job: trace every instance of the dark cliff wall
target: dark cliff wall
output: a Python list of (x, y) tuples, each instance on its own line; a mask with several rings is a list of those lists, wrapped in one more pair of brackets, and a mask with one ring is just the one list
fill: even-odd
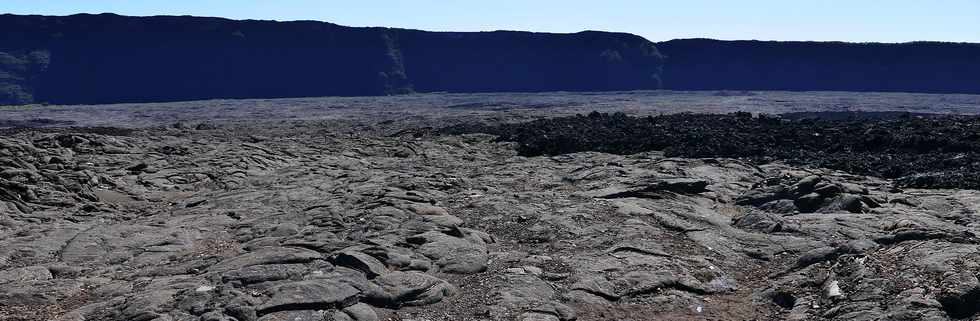
[(727, 89), (738, 90), (829, 90), (852, 91), (897, 91), (939, 93), (980, 93), (980, 44), (960, 43), (918, 42), (898, 44), (823, 42), (726, 41), (702, 39), (684, 39), (658, 43), (657, 46), (666, 57), (663, 76), (665, 88), (683, 90)]
[(95, 103), (184, 100), (210, 98), (286, 97), (332, 95), (368, 95), (383, 94), (389, 82), (398, 82), (380, 75), (396, 73), (383, 38), (386, 28), (350, 28), (319, 22), (297, 22), (237, 21), (214, 18), (180, 17), (127, 17), (112, 15), (78, 15), (66, 17), (16, 16), (0, 16), (0, 51), (43, 52), (50, 58), (42, 72), (31, 75), (34, 80), (21, 88), (32, 95), (34, 100), (55, 103)]
[(597, 32), (570, 34), (551, 34), (516, 32), (442, 33), (383, 28), (354, 28), (319, 22), (240, 21), (217, 18), (183, 17), (132, 17), (104, 14), (59, 17), (0, 15), (0, 100), (0, 104), (43, 102), (71, 104), (185, 100), (211, 98), (270, 98), (275, 97), (380, 95), (419, 91), (448, 91), (469, 92), (492, 91), (603, 90), (658, 89), (661, 57), (652, 43), (635, 35)]
[(674, 40), (655, 44), (635, 35), (603, 32), (560, 34), (520, 32), (436, 32), (383, 28), (355, 28), (320, 22), (239, 21), (217, 18), (187, 17), (132, 17), (104, 14), (57, 17), (43, 16), (0, 15), (0, 104), (43, 102), (69, 104), (166, 101), (214, 98), (255, 98), (375, 95), (439, 91), (464, 92), (515, 91), (595, 91), (667, 88), (681, 90), (815, 90), (980, 93), (980, 44), (920, 42), (901, 44), (814, 42), (724, 41), (701, 39)]
[(437, 33), (407, 31), (399, 35), (407, 74), (416, 89), (422, 91), (445, 91), (468, 92), (495, 91), (553, 91), (557, 90), (588, 91), (646, 89), (660, 88), (659, 74), (661, 66), (660, 56), (654, 44), (638, 36), (627, 34), (615, 34), (600, 32), (582, 32), (574, 34), (542, 34), (523, 32)]

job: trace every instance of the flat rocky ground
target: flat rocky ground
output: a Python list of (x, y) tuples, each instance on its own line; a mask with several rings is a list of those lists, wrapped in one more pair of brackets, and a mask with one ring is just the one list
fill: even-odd
[(177, 122), (242, 122), (253, 125), (256, 121), (341, 120), (371, 124), (386, 120), (397, 121), (399, 126), (426, 125), (444, 126), (446, 121), (471, 121), (475, 119), (512, 122), (562, 115), (586, 114), (593, 111), (608, 112), (622, 111), (632, 115), (653, 115), (682, 112), (711, 113), (749, 112), (774, 114), (817, 111), (897, 111), (946, 114), (980, 114), (980, 95), (949, 95), (897, 93), (722, 91), (682, 92), (674, 91), (634, 91), (629, 92), (576, 93), (566, 92), (542, 93), (428, 94), (382, 97), (337, 97), (284, 99), (220, 100), (146, 104), (125, 104), (82, 106), (40, 106), (0, 107), (0, 127), (81, 126), (143, 127), (168, 125)]
[(672, 158), (656, 151), (625, 155), (583, 152), (551, 156), (520, 157), (514, 143), (499, 142), (485, 134), (439, 135), (430, 129), (468, 121), (511, 122), (600, 110), (642, 115), (687, 111), (702, 112), (883, 111), (887, 110), (968, 114), (980, 112), (980, 97), (963, 95), (808, 93), (705, 93), (635, 92), (602, 94), (440, 94), (400, 97), (222, 101), (132, 105), (19, 107), (0, 110), (6, 125), (44, 127), (5, 130), (0, 138), (0, 320), (638, 320), (980, 320), (979, 192), (974, 190), (900, 189), (890, 180), (825, 169), (724, 158)]

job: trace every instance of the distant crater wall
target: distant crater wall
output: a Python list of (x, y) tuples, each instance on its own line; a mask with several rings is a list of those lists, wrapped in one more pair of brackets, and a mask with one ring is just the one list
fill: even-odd
[[(354, 28), (319, 22), (240, 21), (217, 18), (187, 17), (128, 17), (109, 14), (93, 15), (83, 14), (63, 17), (0, 15), (0, 104), (48, 103), (73, 104), (167, 101), (218, 98), (265, 98), (319, 96), (361, 96), (396, 94), (417, 91), (484, 92), (489, 91), (573, 91), (658, 89), (662, 58), (653, 43), (635, 35), (599, 32), (556, 34), (514, 32), (450, 33), (384, 28)], [(35, 59), (39, 52), (46, 59)]]
[(0, 14), (0, 105), (37, 103), (78, 104), (173, 101), (218, 98), (258, 98), (389, 95), (416, 92), (605, 91), (665, 88), (679, 90), (788, 90), (889, 91), (980, 94), (980, 44), (923, 42), (897, 44), (818, 42), (727, 41), (691, 39), (653, 43), (637, 35), (591, 31), (563, 34), (503, 31), (489, 32), (437, 32), (384, 28), (356, 28), (315, 21), (279, 22), (181, 16), (132, 17), (113, 15), (32, 16)]
[(967, 43), (917, 42), (897, 44), (824, 42), (728, 41), (704, 39), (684, 39), (657, 43), (658, 47), (666, 57), (663, 76), (665, 88), (679, 90), (783, 90), (806, 91), (875, 91), (941, 93), (980, 93), (980, 44)]

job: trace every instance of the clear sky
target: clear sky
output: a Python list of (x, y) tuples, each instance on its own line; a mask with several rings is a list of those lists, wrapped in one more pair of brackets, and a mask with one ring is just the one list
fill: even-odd
[(60, 15), (109, 12), (127, 15), (186, 15), (215, 16), (239, 19), (292, 20), (320, 20), (351, 26), (379, 26), (434, 30), (473, 31), (500, 30), (520, 30), (554, 32), (574, 32), (584, 30), (599, 30), (635, 33), (654, 41), (699, 37), (723, 39), (798, 40), (877, 42), (901, 42), (919, 40), (980, 42), (980, 0), (674, 0), (668, 1), (636, 0), (342, 0), (78, 0), (0, 0), (0, 13)]

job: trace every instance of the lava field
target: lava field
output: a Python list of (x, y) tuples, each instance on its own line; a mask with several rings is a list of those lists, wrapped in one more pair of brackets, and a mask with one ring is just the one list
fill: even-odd
[(764, 92), (736, 96), (707, 93), (630, 92), (594, 94), (443, 94), (391, 97), (287, 99), (81, 106), (50, 106), (0, 109), (0, 161), (0, 321), (151, 321), (436, 321), (855, 320), (979, 320), (980, 312), (980, 189), (918, 189), (915, 187), (976, 186), (977, 118), (935, 114), (980, 113), (980, 96), (889, 94)]
[(898, 187), (935, 188), (980, 188), (980, 118), (973, 116), (936, 115), (904, 113), (803, 113), (775, 116), (746, 113), (714, 114), (693, 114), (687, 113), (641, 117), (628, 116), (622, 113), (609, 114), (594, 112), (587, 115), (542, 119), (529, 122), (488, 125), (471, 123), (444, 128), (440, 132), (449, 134), (482, 133), (497, 135), (499, 141), (519, 142), (518, 152), (523, 156), (555, 155), (586, 151), (593, 151), (625, 155), (649, 151), (662, 151), (669, 157), (704, 158), (741, 158), (764, 164), (777, 159), (792, 164), (843, 170), (849, 173), (895, 179)]

